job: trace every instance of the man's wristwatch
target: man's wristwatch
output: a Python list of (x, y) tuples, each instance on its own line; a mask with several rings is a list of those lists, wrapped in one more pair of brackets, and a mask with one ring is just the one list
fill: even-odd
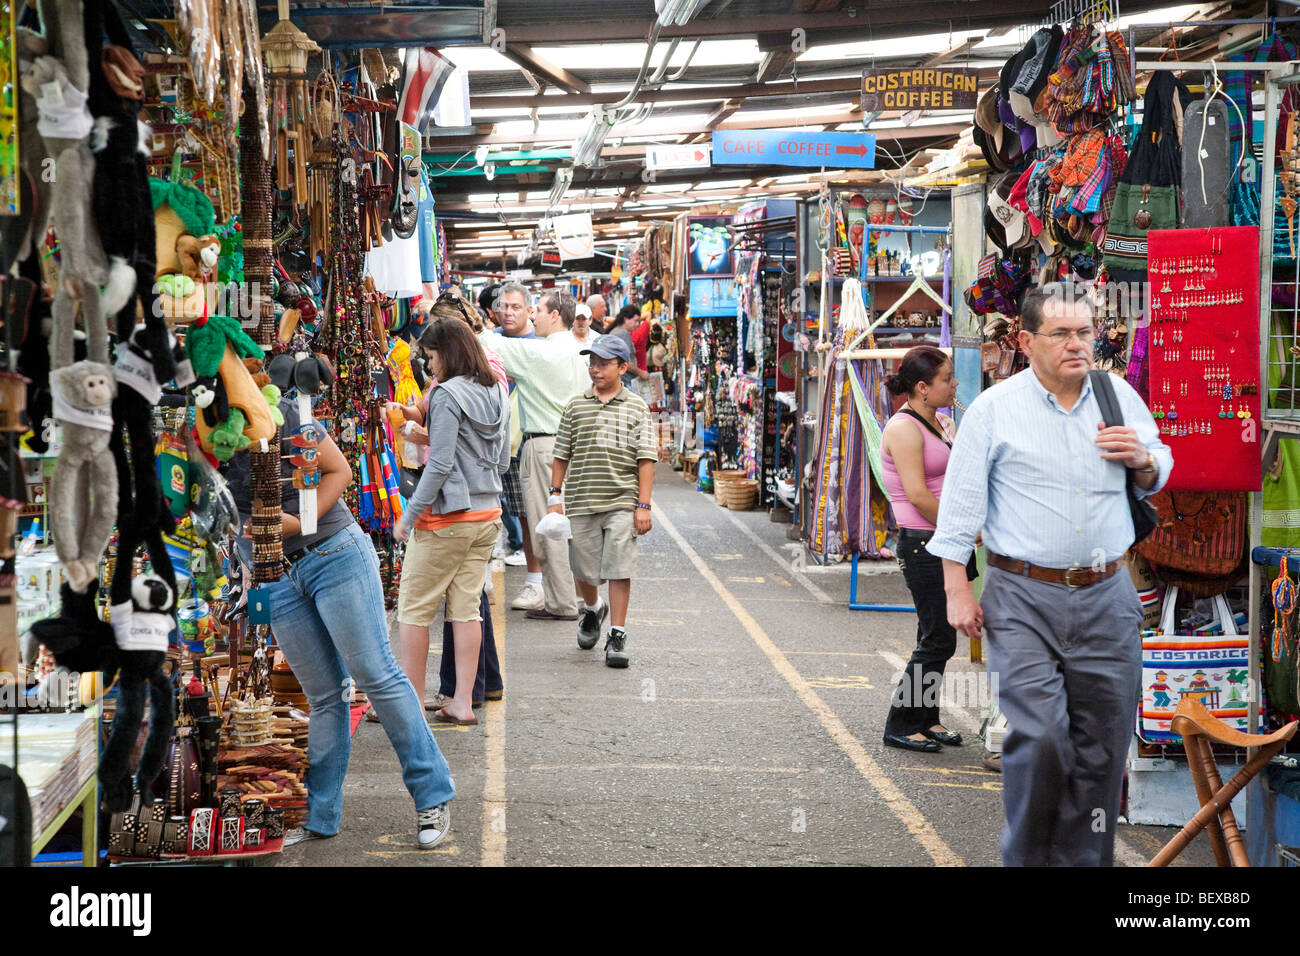
[(554, 495), (558, 495), (562, 494), (562, 488), (553, 486), (549, 488), (549, 494)]
[(1141, 468), (1133, 469), (1139, 473), (1147, 473), (1156, 471), (1158, 467), (1157, 461), (1153, 453), (1149, 451), (1146, 462)]

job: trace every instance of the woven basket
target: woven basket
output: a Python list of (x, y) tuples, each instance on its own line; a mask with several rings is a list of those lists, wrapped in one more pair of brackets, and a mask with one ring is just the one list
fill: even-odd
[(759, 484), (757, 480), (744, 478), (734, 480), (727, 485), (724, 503), (730, 510), (750, 510), (754, 507), (757, 497)]
[(732, 482), (736, 480), (745, 478), (745, 474), (742, 470), (734, 469), (720, 469), (712, 472), (715, 500), (725, 508), (727, 492)]

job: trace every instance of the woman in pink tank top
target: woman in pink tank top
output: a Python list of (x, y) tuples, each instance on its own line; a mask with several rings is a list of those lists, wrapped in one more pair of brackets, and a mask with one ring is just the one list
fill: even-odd
[(882, 432), (882, 461), (885, 485), (900, 532), (898, 550), (904, 577), (914, 600), (918, 620), (917, 644), (894, 693), (883, 737), (884, 745), (920, 752), (939, 752), (942, 744), (961, 745), (960, 734), (948, 731), (939, 720), (939, 701), (945, 666), (956, 650), (956, 631), (948, 622), (941, 560), (924, 548), (934, 532), (954, 428), (951, 419), (937, 411), (954, 403), (957, 386), (952, 363), (944, 352), (931, 346), (918, 346), (905, 354), (898, 372), (886, 378), (885, 385), (895, 395), (907, 395), (907, 402), (888, 421)]

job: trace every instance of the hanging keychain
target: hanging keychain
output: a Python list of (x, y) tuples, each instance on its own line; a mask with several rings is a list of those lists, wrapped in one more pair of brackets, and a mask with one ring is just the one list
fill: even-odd
[(1280, 662), (1286, 652), (1291, 634), (1290, 617), (1296, 606), (1297, 600), (1297, 585), (1289, 578), (1287, 557), (1283, 556), (1280, 562), (1279, 575), (1271, 590), (1274, 609), (1274, 626), (1271, 653), (1273, 662)]

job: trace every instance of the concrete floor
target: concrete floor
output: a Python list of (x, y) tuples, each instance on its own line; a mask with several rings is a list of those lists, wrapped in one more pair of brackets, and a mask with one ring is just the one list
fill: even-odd
[[(356, 734), (345, 792), (344, 829), (336, 839), (293, 847), (271, 865), (704, 864), (998, 865), (1001, 777), (981, 765), (979, 699), (943, 711), (948, 726), (965, 734), (967, 745), (930, 756), (884, 748), (880, 736), (893, 682), (915, 640), (913, 614), (848, 611), (848, 569), (797, 569), (790, 560), (798, 550), (765, 512), (730, 513), (662, 464), (657, 475), (655, 529), (641, 541), (628, 630), (632, 667), (622, 671), (605, 668), (601, 650), (579, 650), (574, 623), (531, 621), (498, 605), (506, 687), (505, 701), (486, 704), (477, 727), (432, 726), (452, 769), (458, 791), (449, 838), (433, 852), (413, 849), (414, 809), (401, 783), (398, 763), (380, 725), (363, 722)], [(1173, 829), (1121, 825), (1116, 863), (1142, 866), (1173, 834)], [(863, 574), (858, 600), (910, 604), (901, 574), (891, 564)], [(1212, 863), (1204, 837), (1183, 853), (1179, 865)], [(949, 670), (978, 675), (963, 638)], [(508, 568), (505, 591), (512, 597), (522, 584), (524, 569)], [(429, 657), (430, 689), (437, 688), (439, 640)]]

